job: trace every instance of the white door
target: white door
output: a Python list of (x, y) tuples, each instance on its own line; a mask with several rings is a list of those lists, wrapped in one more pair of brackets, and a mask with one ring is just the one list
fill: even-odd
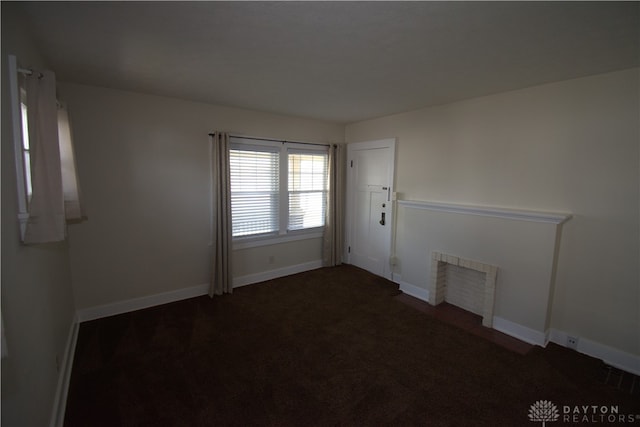
[(347, 240), (347, 262), (367, 270), (377, 275), (391, 279), (390, 263), (393, 221), (393, 206), (392, 202), (395, 150), (395, 139), (384, 140), (347, 144)]

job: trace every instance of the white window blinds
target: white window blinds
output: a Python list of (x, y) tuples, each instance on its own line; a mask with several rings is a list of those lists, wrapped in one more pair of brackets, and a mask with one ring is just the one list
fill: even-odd
[(279, 154), (277, 150), (266, 147), (252, 147), (248, 148), (237, 147), (230, 149), (231, 206), (232, 212), (232, 235), (236, 237), (277, 232), (279, 227)]
[(297, 230), (324, 226), (326, 206), (327, 178), (327, 169), (328, 157), (327, 153), (318, 153), (289, 150), (288, 155), (288, 230)]
[(328, 150), (325, 146), (259, 139), (232, 137), (229, 151), (230, 161), (232, 234), (233, 238), (243, 238), (269, 236), (281, 236), (291, 232), (317, 231), (325, 225), (325, 217), (328, 187)]

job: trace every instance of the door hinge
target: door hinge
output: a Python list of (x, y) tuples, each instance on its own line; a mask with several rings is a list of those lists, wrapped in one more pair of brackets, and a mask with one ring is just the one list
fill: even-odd
[(351, 251), (350, 245), (348, 248), (348, 253), (352, 252)]
[(351, 160), (350, 162), (350, 166), (352, 169), (353, 165), (353, 160)]

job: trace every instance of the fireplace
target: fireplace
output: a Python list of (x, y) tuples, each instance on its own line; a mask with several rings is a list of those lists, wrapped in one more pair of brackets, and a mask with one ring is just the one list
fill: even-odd
[(488, 327), (492, 327), (493, 323), (496, 281), (498, 268), (492, 265), (434, 251), (431, 258), (431, 279), (429, 287), (429, 304), (437, 305), (445, 301), (469, 311), (482, 316), (482, 325)]
[(470, 269), (485, 279), (481, 286), (486, 296), (477, 308), (481, 308), (484, 325), (527, 342), (544, 346), (548, 340), (555, 279), (555, 268), (563, 223), (571, 218), (571, 214), (523, 210), (498, 207), (444, 203), (432, 201), (403, 201), (398, 201), (394, 280), (399, 283), (401, 290), (434, 305), (450, 299), (447, 293), (447, 278), (455, 269)]

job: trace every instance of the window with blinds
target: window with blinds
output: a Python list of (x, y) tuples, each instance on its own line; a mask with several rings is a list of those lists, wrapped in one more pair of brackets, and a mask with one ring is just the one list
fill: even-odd
[(314, 153), (289, 151), (288, 158), (288, 230), (297, 230), (324, 226), (326, 205), (327, 179), (327, 165), (328, 155), (324, 153)]
[(262, 143), (258, 140), (243, 138), (231, 142), (230, 155), (232, 230), (233, 237), (257, 237), (261, 235), (282, 235), (288, 232), (301, 232), (305, 230), (316, 229), (324, 226), (328, 185), (328, 153), (322, 148), (306, 149), (304, 145), (269, 141)]
[(279, 225), (279, 152), (259, 147), (252, 147), (248, 149), (230, 149), (230, 158), (231, 199), (232, 215), (232, 233), (234, 237), (269, 233), (278, 232)]

